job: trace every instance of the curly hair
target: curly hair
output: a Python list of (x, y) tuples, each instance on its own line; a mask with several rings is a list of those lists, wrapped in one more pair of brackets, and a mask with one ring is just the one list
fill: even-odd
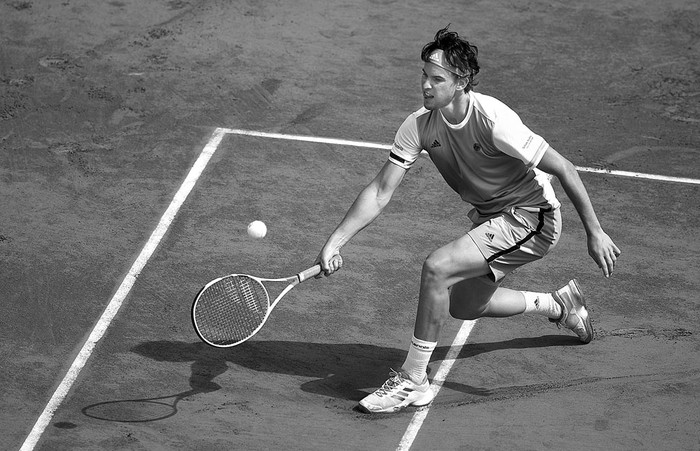
[(480, 68), (478, 62), (478, 50), (476, 46), (471, 44), (466, 40), (461, 38), (456, 32), (448, 31), (449, 24), (444, 28), (439, 30), (436, 34), (433, 41), (425, 45), (421, 52), (421, 58), (424, 62), (428, 62), (428, 58), (434, 51), (439, 49), (444, 51), (447, 62), (458, 69), (466, 75), (463, 76), (468, 78), (465, 92), (470, 91), (479, 83), (473, 79), (478, 73)]

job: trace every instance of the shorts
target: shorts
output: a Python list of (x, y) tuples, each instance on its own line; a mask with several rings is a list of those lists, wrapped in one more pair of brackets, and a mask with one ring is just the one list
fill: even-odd
[(500, 283), (506, 275), (522, 265), (539, 259), (545, 256), (557, 243), (561, 234), (562, 224), (561, 214), (559, 208), (512, 207), (507, 210), (489, 218), (482, 223), (474, 224), (468, 234), (475, 243), (488, 263), (491, 273), (486, 276), (491, 283)]

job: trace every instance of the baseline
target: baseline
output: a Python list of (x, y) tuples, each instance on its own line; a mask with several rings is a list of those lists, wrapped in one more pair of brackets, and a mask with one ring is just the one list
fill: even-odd
[[(360, 141), (331, 138), (315, 137), (311, 136), (264, 132), (240, 129), (226, 129), (221, 129), (226, 133), (240, 135), (267, 138), (299, 141), (352, 146), (358, 147), (388, 150), (392, 150), (392, 145)], [(582, 172), (604, 174), (623, 177), (644, 179), (687, 184), (700, 185), (700, 179), (660, 175), (626, 171), (585, 167), (576, 166), (577, 171)], [(426, 156), (428, 152), (422, 151), (422, 155)]]

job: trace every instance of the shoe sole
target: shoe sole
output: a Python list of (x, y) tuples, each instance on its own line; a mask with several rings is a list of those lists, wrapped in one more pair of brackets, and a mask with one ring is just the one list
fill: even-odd
[[(580, 304), (581, 308), (577, 309), (566, 309), (569, 315), (573, 312), (582, 322), (587, 336), (583, 338), (579, 336), (580, 341), (586, 344), (593, 340), (593, 330), (586, 304), (584, 296), (576, 279), (572, 279), (566, 286), (569, 290), (572, 298), (576, 298), (580, 300)], [(564, 308), (566, 304), (561, 297), (555, 293), (553, 295), (557, 303), (558, 303)], [(561, 323), (557, 320), (550, 319), (550, 321), (558, 323), (575, 332), (572, 328), (565, 324), (565, 320)]]
[(587, 340), (579, 337), (582, 342), (587, 344), (591, 342), (593, 337), (593, 330), (586, 304), (585, 299), (579, 285), (577, 280), (573, 278), (573, 289), (572, 291), (580, 301), (581, 305), (583, 308), (575, 312), (578, 317), (583, 321), (584, 327), (587, 333)]
[[(358, 408), (364, 413), (374, 414), (377, 413), (395, 413), (405, 409), (409, 407), (423, 407), (429, 405), (433, 401), (434, 397), (431, 393), (427, 401), (425, 401), (420, 399), (413, 402), (407, 403), (402, 403), (390, 409), (374, 410), (369, 409), (361, 400), (358, 404)], [(429, 393), (432, 390), (428, 389)]]

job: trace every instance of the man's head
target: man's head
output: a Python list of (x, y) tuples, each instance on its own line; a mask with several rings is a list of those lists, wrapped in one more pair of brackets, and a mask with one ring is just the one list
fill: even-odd
[(434, 40), (423, 47), (421, 54), (421, 58), (424, 62), (433, 64), (446, 70), (456, 77), (462, 79), (466, 83), (465, 92), (471, 91), (476, 84), (474, 77), (479, 71), (479, 67), (477, 58), (478, 50), (476, 46), (469, 44), (469, 42), (463, 39), (455, 32), (448, 31), (449, 25), (436, 33)]

